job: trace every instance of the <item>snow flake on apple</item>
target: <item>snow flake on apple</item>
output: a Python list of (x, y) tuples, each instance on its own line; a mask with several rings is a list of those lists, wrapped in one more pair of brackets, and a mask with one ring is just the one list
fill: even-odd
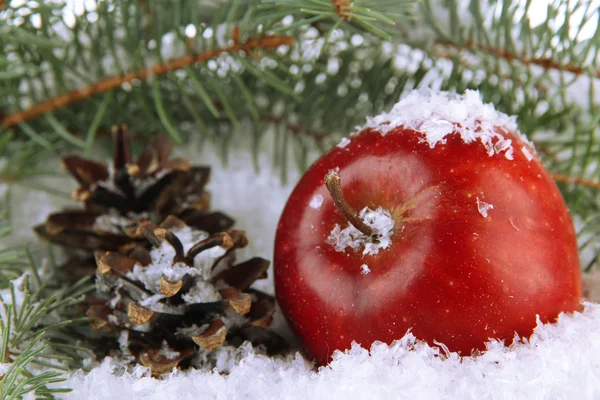
[(367, 264), (362, 264), (361, 267), (361, 273), (362, 275), (366, 275), (370, 273), (371, 271)]
[(309, 204), (310, 207), (316, 210), (320, 209), (322, 205), (324, 200), (324, 196), (319, 194), (317, 194), (313, 196)]
[(479, 213), (485, 218), (489, 217), (488, 216), (488, 211), (494, 208), (494, 205), (481, 201), (478, 196), (476, 199), (477, 201), (477, 205)]
[(326, 242), (332, 246), (339, 252), (345, 252), (348, 247), (358, 252), (363, 247), (362, 255), (373, 255), (378, 254), (380, 249), (387, 249), (390, 245), (395, 223), (389, 211), (384, 210), (380, 207), (375, 210), (365, 207), (360, 211), (359, 216), (364, 222), (367, 225), (373, 229), (375, 233), (372, 237), (368, 237), (350, 224), (343, 230), (340, 225), (336, 224), (328, 237)]
[(522, 152), (528, 160), (529, 161), (531, 161), (533, 159), (533, 155), (526, 146), (522, 146), (521, 150)]
[[(437, 144), (445, 144), (447, 136), (453, 133), (459, 134), (462, 140), (467, 144), (478, 141), (484, 146), (489, 156), (503, 154), (506, 159), (514, 160), (514, 151), (511, 140), (503, 136), (511, 131), (534, 149), (533, 145), (518, 130), (515, 117), (511, 117), (496, 110), (492, 104), (483, 104), (478, 91), (468, 90), (462, 95), (446, 92), (435, 92), (429, 89), (423, 89), (412, 92), (395, 105), (389, 113), (384, 113), (372, 118), (368, 118), (367, 123), (363, 128), (373, 128), (379, 130), (383, 135), (400, 126), (420, 132), (423, 136), (422, 141), (428, 144), (430, 148), (434, 148)], [(530, 162), (533, 157), (532, 152), (524, 146), (520, 149)]]
[(344, 148), (351, 142), (349, 138), (343, 137), (340, 141), (336, 146), (340, 148)]

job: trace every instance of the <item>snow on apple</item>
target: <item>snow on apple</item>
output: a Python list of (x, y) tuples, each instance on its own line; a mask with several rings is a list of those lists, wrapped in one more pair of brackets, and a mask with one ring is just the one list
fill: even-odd
[(447, 136), (451, 134), (458, 134), (465, 143), (477, 141), (484, 145), (490, 156), (504, 152), (507, 159), (512, 160), (513, 156), (512, 140), (507, 137), (508, 132), (517, 136), (520, 141), (527, 144), (533, 149), (533, 145), (518, 130), (515, 117), (511, 117), (495, 110), (493, 104), (484, 104), (477, 91), (468, 90), (462, 95), (446, 92), (435, 92), (429, 89), (424, 88), (412, 92), (395, 105), (391, 111), (368, 119), (367, 123), (362, 129), (372, 128), (378, 130), (383, 135), (400, 126), (423, 134), (421, 139), (429, 144), (432, 149), (439, 143), (444, 144)]
[(388, 248), (391, 243), (391, 239), (395, 222), (391, 217), (389, 211), (384, 210), (380, 207), (376, 210), (372, 210), (366, 207), (360, 211), (359, 216), (364, 222), (367, 225), (373, 229), (375, 233), (373, 237), (369, 237), (350, 224), (343, 229), (336, 223), (327, 239), (326, 243), (334, 247), (337, 252), (344, 252), (348, 247), (356, 251), (363, 248), (362, 255), (373, 255), (378, 253), (382, 249)]
[(361, 267), (361, 274), (366, 275), (370, 273), (371, 271), (367, 264), (363, 264)]
[(317, 210), (320, 208), (323, 202), (324, 198), (324, 196), (319, 194), (316, 194), (311, 200), (309, 204), (310, 207)]
[(347, 146), (350, 142), (350, 139), (343, 137), (337, 145), (337, 147), (343, 148)]
[(479, 212), (484, 218), (488, 218), (488, 211), (494, 208), (494, 205), (481, 201), (478, 196), (476, 199), (477, 203), (477, 207)]

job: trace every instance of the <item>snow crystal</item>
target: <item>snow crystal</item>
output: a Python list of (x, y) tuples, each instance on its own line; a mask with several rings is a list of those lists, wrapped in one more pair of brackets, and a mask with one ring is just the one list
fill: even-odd
[[(121, 234), (122, 232), (122, 227), (124, 227), (131, 224), (131, 220), (127, 217), (122, 216), (115, 209), (111, 209), (108, 213), (101, 215), (95, 219), (93, 226), (94, 230), (108, 233)], [(141, 215), (138, 217), (147, 217), (147, 215)]]
[(488, 210), (490, 210), (494, 208), (493, 204), (486, 203), (482, 201), (477, 197), (476, 199), (477, 201), (477, 205), (479, 213), (485, 218), (489, 217), (488, 216)]
[(167, 342), (163, 341), (161, 348), (159, 352), (160, 355), (170, 360), (172, 360), (178, 357), (179, 357), (180, 353), (176, 351), (169, 347)]
[(427, 133), (427, 137), (426, 141), (428, 142), (430, 148), (434, 148), (438, 142), (445, 143), (445, 137), (454, 131), (454, 126), (451, 122), (434, 118), (434, 119), (424, 121), (420, 126), (420, 131)]
[(372, 128), (380, 130), (384, 135), (400, 125), (424, 134), (423, 141), (428, 143), (431, 149), (440, 143), (444, 144), (447, 136), (453, 132), (457, 132), (465, 143), (469, 143), (479, 140), (490, 156), (504, 152), (506, 159), (513, 159), (513, 150), (511, 141), (503, 136), (503, 132), (511, 131), (528, 144), (527, 138), (519, 132), (516, 123), (516, 118), (497, 111), (492, 104), (483, 104), (478, 91), (468, 90), (462, 95), (445, 92), (436, 92), (425, 88), (411, 92), (393, 107), (392, 111), (367, 119), (366, 125), (361, 129)]
[(154, 294), (143, 299), (138, 302), (140, 306), (145, 307), (153, 306), (154, 305), (158, 303), (163, 299), (167, 297), (161, 294)]
[(531, 161), (533, 159), (533, 155), (530, 151), (526, 146), (522, 146), (521, 150), (523, 154), (524, 154), (528, 161)]
[(324, 196), (319, 194), (316, 194), (311, 200), (309, 204), (310, 207), (316, 210), (320, 209), (324, 200)]
[(351, 142), (349, 138), (343, 137), (340, 142), (335, 147), (344, 148)]
[(365, 206), (360, 212), (359, 216), (365, 224), (374, 229), (374, 238), (369, 238), (349, 223), (346, 228), (341, 229), (340, 225), (336, 224), (325, 242), (334, 247), (337, 252), (345, 252), (347, 247), (351, 247), (354, 251), (358, 251), (364, 245), (363, 255), (371, 255), (378, 254), (380, 249), (384, 249), (389, 247), (391, 243), (391, 237), (393, 233), (394, 222), (389, 211), (384, 210), (380, 207), (375, 211)]
[(370, 273), (371, 271), (367, 264), (363, 264), (361, 267), (361, 273), (362, 275), (366, 275)]
[(221, 297), (216, 288), (212, 283), (201, 280), (197, 280), (187, 293), (186, 293), (181, 297), (186, 303), (190, 304), (210, 302), (219, 301)]
[(219, 315), (221, 320), (228, 329), (229, 329), (245, 325), (247, 322), (247, 318), (244, 316), (230, 309), (226, 309), (223, 314)]
[(11, 364), (9, 363), (0, 363), (0, 378), (4, 376), (8, 371), (10, 367)]
[[(175, 251), (168, 242), (163, 241), (160, 247), (152, 249), (151, 254), (152, 263), (146, 266), (136, 264), (133, 270), (126, 275), (130, 278), (142, 282), (146, 288), (156, 294), (160, 293), (160, 282), (162, 277), (173, 283), (181, 279), (186, 275), (196, 276), (203, 280), (209, 280), (212, 274), (212, 266), (219, 258), (225, 254), (225, 249), (217, 246), (206, 250), (197, 255), (194, 260), (194, 266), (191, 267), (183, 263), (172, 263)], [(186, 253), (195, 243), (208, 237), (206, 232), (195, 230), (188, 227), (172, 231), (180, 240)], [(198, 282), (199, 286), (191, 291), (188, 296), (198, 302), (206, 302), (219, 300), (220, 296), (215, 289), (209, 290), (204, 290), (209, 288)], [(153, 302), (159, 299), (153, 297)]]
[(119, 347), (123, 357), (125, 358), (130, 357), (132, 356), (130, 351), (129, 348), (129, 332), (128, 330), (124, 330), (120, 332), (118, 340)]

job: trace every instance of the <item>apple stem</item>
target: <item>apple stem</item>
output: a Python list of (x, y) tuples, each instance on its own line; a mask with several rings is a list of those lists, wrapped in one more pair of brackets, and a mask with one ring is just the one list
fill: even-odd
[(338, 210), (347, 220), (354, 227), (368, 237), (373, 236), (374, 230), (361, 219), (358, 214), (347, 202), (342, 194), (341, 185), (341, 180), (338, 174), (333, 171), (329, 171), (324, 178), (324, 182)]

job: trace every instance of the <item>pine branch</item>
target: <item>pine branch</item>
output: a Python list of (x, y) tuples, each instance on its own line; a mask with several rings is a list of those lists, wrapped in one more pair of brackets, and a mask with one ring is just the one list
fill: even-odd
[(555, 181), (561, 183), (574, 184), (579, 185), (585, 187), (596, 189), (600, 189), (600, 182), (592, 180), (583, 179), (583, 178), (568, 176), (563, 174), (555, 173), (551, 175)]
[(363, 32), (375, 35), (385, 40), (390, 40), (391, 38), (388, 28), (395, 25), (397, 21), (412, 16), (415, 0), (394, 0), (380, 1), (356, 0), (351, 2), (346, 0), (327, 0), (323, 1), (305, 0), (263, 0), (264, 8), (281, 18), (294, 16), (298, 21), (290, 24), (281, 23), (273, 27), (273, 32), (283, 32), (309, 25), (321, 24), (327, 21), (334, 23), (326, 29), (324, 47), (334, 30), (341, 28), (354, 28), (358, 32)]
[[(29, 267), (29, 263), (26, 262), (26, 255), (24, 250), (19, 246), (12, 246), (8, 247), (4, 244), (0, 246), (0, 288), (4, 288), (7, 287), (10, 281), (17, 278), (22, 275), (25, 270)], [(12, 228), (9, 219), (10, 218), (8, 206), (9, 196), (5, 196), (7, 197), (0, 202), (0, 243), (5, 243), (6, 239), (12, 234)]]
[[(5, 178), (20, 179), (39, 172), (31, 167), (33, 161), (78, 147), (89, 155), (96, 144), (106, 142), (103, 135), (114, 123), (127, 123), (141, 142), (166, 129), (173, 137), (185, 140), (196, 134), (225, 148), (240, 131), (253, 137), (252, 152), (259, 153), (266, 129), (275, 130), (276, 165), (284, 171), (292, 161), (302, 169), (307, 166), (307, 154), (316, 149), (323, 150), (363, 123), (365, 118), (390, 108), (403, 93), (420, 86), (460, 92), (474, 88), (503, 112), (517, 116), (520, 129), (533, 140), (563, 192), (572, 212), (584, 220), (600, 212), (600, 196), (596, 182), (600, 181), (598, 126), (600, 122), (600, 107), (595, 93), (598, 85), (600, 30), (588, 37), (581, 37), (586, 20), (599, 14), (597, 3), (556, 1), (549, 4), (545, 21), (534, 27), (529, 18), (531, 3), (511, 0), (492, 2), (425, 1), (411, 14), (411, 2), (386, 1), (282, 0), (218, 1), (198, 7), (193, 3), (178, 4), (167, 12), (156, 3), (127, 0), (123, 2), (101, 1), (96, 7), (97, 18), (90, 23), (88, 12), (75, 16), (63, 35), (36, 27), (28, 20), (8, 28), (16, 39), (2, 43), (6, 54), (15, 54), (0, 85), (6, 95), (0, 102), (5, 117), (25, 112), (35, 104), (42, 104), (106, 81), (207, 52), (222, 50), (249, 40), (284, 34), (295, 43), (268, 49), (257, 49), (256, 54), (225, 52), (202, 62), (150, 76), (120, 80), (110, 91), (96, 93), (32, 119), (10, 126), (3, 153), (12, 155), (2, 174)], [(53, 11), (36, 11), (45, 26), (52, 26)], [(9, 8), (7, 21), (12, 21)]]
[[(61, 371), (67, 370), (79, 356), (74, 358), (61, 350), (61, 343), (68, 344), (64, 339), (54, 338), (54, 334), (75, 321), (65, 319), (54, 322), (57, 317), (51, 315), (77, 302), (76, 297), (90, 290), (91, 286), (83, 281), (70, 288), (56, 289), (51, 296), (48, 287), (49, 282), (41, 282), (37, 269), (32, 266), (31, 275), (27, 273), (20, 278), (10, 282), (9, 287), (0, 298), (4, 310), (0, 314), (0, 328), (2, 334), (0, 348), (0, 360), (9, 364), (3, 375), (0, 387), (0, 399), (16, 399), (32, 391), (38, 396), (44, 396), (52, 398), (54, 394), (70, 390), (63, 388), (52, 388), (48, 386), (65, 381)], [(32, 365), (45, 366), (46, 372), (32, 372)], [(34, 278), (36, 290), (30, 291), (30, 275)], [(4, 298), (8, 292), (9, 299)]]
[(569, 63), (563, 64), (549, 58), (539, 57), (541, 58), (529, 58), (522, 54), (514, 53), (506, 50), (494, 48), (489, 48), (480, 43), (467, 40), (462, 45), (452, 42), (440, 40), (436, 42), (439, 45), (451, 47), (457, 50), (474, 50), (479, 51), (497, 58), (501, 58), (510, 63), (514, 62), (518, 62), (526, 66), (536, 65), (546, 70), (555, 70), (569, 72), (575, 75), (580, 75), (584, 74), (591, 77), (600, 78), (600, 70), (593, 68), (584, 69), (583, 66)]
[(74, 90), (67, 94), (59, 95), (39, 104), (33, 106), (26, 110), (7, 115), (0, 119), (0, 125), (8, 128), (27, 120), (69, 105), (70, 104), (119, 87), (126, 83), (130, 83), (135, 80), (141, 80), (175, 71), (197, 63), (201, 63), (217, 57), (223, 54), (241, 53), (250, 54), (258, 49), (267, 50), (276, 48), (280, 46), (293, 44), (293, 38), (282, 36), (269, 36), (251, 38), (242, 43), (236, 43), (230, 46), (220, 49), (207, 50), (198, 54), (183, 57), (172, 60), (164, 64), (160, 64), (133, 72), (128, 72), (122, 75), (110, 77), (99, 82), (81, 89)]
[[(54, 386), (66, 380), (61, 373), (68, 368), (80, 366), (81, 354), (62, 350), (62, 345), (73, 343), (71, 339), (63, 333), (65, 328), (76, 320), (68, 318), (67, 310), (78, 301), (79, 297), (93, 288), (85, 279), (71, 287), (64, 287), (56, 276), (41, 276), (30, 251), (19, 247), (4, 248), (0, 252), (0, 341), (0, 399), (20, 399), (28, 393), (34, 393), (37, 398), (53, 398), (57, 394), (69, 391), (69, 389)], [(11, 232), (7, 207), (0, 214), (0, 240), (4, 240)], [(39, 366), (44, 366), (44, 371), (40, 371)], [(76, 319), (80, 316), (73, 314)]]

